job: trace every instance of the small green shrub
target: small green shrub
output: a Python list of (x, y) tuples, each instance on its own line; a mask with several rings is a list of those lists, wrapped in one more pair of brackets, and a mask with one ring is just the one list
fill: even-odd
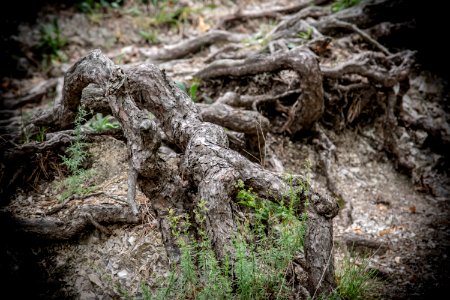
[(113, 0), (109, 1), (103, 0), (84, 0), (77, 5), (79, 10), (83, 13), (90, 14), (97, 13), (103, 10), (112, 9), (110, 8), (116, 9), (120, 7), (120, 6), (123, 2), (123, 0)]
[(336, 271), (336, 275), (338, 287), (336, 293), (338, 297), (337, 298), (349, 300), (370, 299), (373, 292), (380, 283), (376, 280), (376, 269), (369, 269), (369, 261), (366, 257), (360, 261), (353, 259), (351, 255), (346, 255), (341, 265)]
[(42, 57), (42, 63), (45, 68), (53, 62), (51, 61), (57, 60), (64, 61), (68, 59), (62, 50), (67, 44), (67, 39), (62, 34), (57, 20), (54, 18), (53, 22), (45, 24), (40, 27), (40, 35), (39, 42), (37, 48), (38, 51)]
[(38, 132), (35, 136), (35, 140), (40, 143), (40, 142), (44, 142), (45, 140), (45, 134), (47, 130), (47, 127), (43, 126), (44, 127), (39, 127)]
[(189, 89), (189, 95), (191, 99), (195, 102), (197, 101), (197, 93), (200, 83), (196, 81), (194, 81), (191, 85)]
[(334, 13), (342, 10), (356, 5), (360, 3), (362, 1), (360, 0), (336, 0), (331, 6), (331, 11)]
[(59, 200), (63, 201), (69, 198), (74, 195), (79, 195), (79, 196), (88, 194), (94, 191), (95, 187), (90, 186), (90, 182), (95, 175), (95, 170), (80, 170), (80, 171), (64, 179), (57, 187), (61, 192), (59, 196)]
[(61, 191), (59, 198), (62, 201), (74, 195), (83, 195), (91, 192), (95, 188), (90, 186), (89, 181), (95, 174), (93, 170), (84, 170), (82, 167), (88, 156), (86, 149), (87, 144), (84, 140), (84, 136), (82, 132), (82, 126), (86, 121), (86, 117), (88, 113), (82, 106), (80, 106), (78, 112), (75, 122), (74, 139), (66, 150), (66, 155), (61, 156), (63, 163), (67, 168), (71, 175), (57, 185), (57, 189)]
[[(194, 218), (198, 235), (197, 239), (189, 235), (190, 221), (187, 215), (176, 216), (173, 210), (169, 210), (169, 223), (181, 249), (181, 260), (153, 292), (146, 284), (141, 286), (143, 299), (240, 299), (247, 300), (270, 299), (290, 299), (295, 296), (293, 287), (286, 277), (294, 257), (303, 251), (307, 217), (306, 210), (307, 202), (302, 202), (299, 196), (307, 194), (310, 179), (307, 175), (307, 183), (296, 182), (292, 175), (285, 178), (290, 187), (286, 194), (277, 202), (269, 201), (258, 196), (240, 180), (236, 183), (237, 189), (236, 202), (247, 211), (246, 217), (237, 224), (241, 230), (236, 235), (233, 242), (234, 254), (233, 264), (227, 256), (220, 263), (216, 258), (213, 248), (205, 229), (205, 222), (208, 209), (205, 201), (199, 201), (194, 212)], [(374, 287), (374, 272), (368, 268), (368, 260), (357, 263), (347, 256), (336, 272), (337, 288), (330, 296), (314, 295), (314, 299), (329, 300), (346, 300), (369, 299)], [(305, 168), (309, 171), (310, 163), (306, 162)]]
[(192, 101), (197, 102), (198, 100), (198, 88), (200, 87), (200, 83), (199, 81), (194, 79), (189, 87), (189, 91), (186, 86), (183, 82), (179, 81), (175, 81), (176, 86), (182, 91), (189, 96), (192, 100)]
[(97, 132), (102, 132), (111, 129), (121, 128), (119, 122), (114, 119), (111, 115), (104, 116), (100, 113), (97, 113), (87, 124), (89, 128), (90, 128)]
[(169, 223), (181, 249), (181, 257), (177, 271), (175, 268), (156, 291), (152, 294), (148, 287), (142, 287), (142, 293), (145, 299), (285, 299), (292, 295), (293, 288), (286, 278), (287, 271), (293, 259), (302, 250), (306, 225), (306, 214), (302, 214), (300, 218), (296, 214), (296, 205), (300, 200), (294, 191), (286, 195), (286, 203), (293, 205), (285, 206), (283, 201), (275, 203), (258, 197), (250, 188), (246, 188), (243, 182), (239, 181), (237, 185), (238, 189), (237, 200), (245, 209), (249, 209), (255, 217), (239, 225), (243, 229), (242, 233), (237, 233), (233, 243), (235, 256), (233, 265), (230, 261), (229, 257), (225, 257), (221, 263), (217, 260), (210, 241), (204, 227), (207, 210), (206, 201), (199, 201), (194, 213), (199, 239), (189, 238), (188, 231), (191, 224), (187, 215), (176, 216), (173, 210), (169, 210)]
[(312, 29), (310, 26), (307, 31), (302, 31), (297, 34), (299, 38), (306, 40), (310, 40), (312, 36)]
[(139, 34), (145, 41), (146, 42), (150, 44), (155, 44), (159, 43), (158, 34), (156, 31), (147, 31), (141, 30), (140, 29)]
[(29, 143), (32, 141), (37, 141), (35, 142), (41, 143), (45, 141), (45, 133), (47, 132), (48, 128), (44, 126), (40, 127), (38, 127), (38, 131), (37, 133), (33, 133), (28, 126), (27, 126), (31, 119), (31, 114), (29, 113), (24, 113), (21, 115), (21, 119), (20, 130), (21, 131), (20, 138), (20, 142), (24, 144)]

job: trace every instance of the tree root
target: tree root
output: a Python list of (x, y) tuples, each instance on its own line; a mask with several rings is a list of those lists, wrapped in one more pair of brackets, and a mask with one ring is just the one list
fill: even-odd
[(52, 78), (50, 79), (41, 81), (40, 83), (36, 85), (28, 91), (23, 95), (18, 98), (14, 97), (4, 99), (1, 105), (3, 108), (10, 109), (16, 109), (23, 106), (27, 104), (40, 102), (45, 95), (47, 95), (50, 90), (57, 88), (58, 84), (62, 86), (62, 78)]
[[(350, 60), (335, 67), (331, 67), (321, 66), (321, 71), (324, 77), (337, 79), (347, 74), (357, 74), (367, 78), (386, 87), (392, 87), (400, 81), (406, 78), (414, 61), (413, 57), (415, 53), (408, 50), (388, 57), (376, 52), (364, 52), (355, 56)], [(401, 61), (396, 64), (399, 59)], [(378, 60), (382, 63), (377, 63)]]
[(140, 220), (130, 212), (127, 208), (122, 205), (116, 204), (84, 204), (75, 206), (71, 214), (63, 214), (58, 217), (45, 216), (37, 218), (29, 218), (13, 216), (3, 212), (2, 221), (8, 223), (9, 228), (20, 234), (24, 234), (41, 240), (54, 241), (65, 241), (73, 239), (77, 237), (86, 230), (89, 225), (93, 225), (101, 231), (106, 233), (110, 231), (105, 228), (99, 223), (117, 223), (136, 224)]
[[(276, 200), (281, 198), (290, 188), (281, 175), (267, 171), (228, 148), (228, 139), (223, 129), (213, 124), (202, 121), (200, 109), (166, 77), (165, 73), (151, 65), (130, 66), (123, 69), (116, 66), (97, 49), (75, 64), (65, 75), (63, 111), (72, 113), (60, 114), (58, 124), (68, 126), (73, 120), (73, 114), (79, 104), (83, 89), (93, 82), (101, 88), (114, 116), (121, 124), (126, 139), (132, 168), (137, 174), (137, 182), (143, 191), (152, 201), (152, 205), (169, 255), (175, 260), (179, 254), (168, 217), (170, 210), (178, 214), (186, 214), (186, 208), (201, 199), (206, 202), (206, 230), (219, 258), (233, 253), (232, 240), (236, 229), (232, 215), (231, 199), (236, 192), (236, 182), (240, 179), (264, 198)], [(310, 284), (307, 288), (311, 291), (318, 286), (324, 291), (331, 291), (334, 286), (332, 266), (327, 263), (331, 254), (332, 238), (332, 218), (337, 214), (337, 205), (330, 199), (321, 197), (314, 193), (301, 196), (309, 198), (308, 215), (308, 229), (305, 248)], [(120, 205), (89, 206), (89, 216), (72, 217), (71, 221), (63, 221), (49, 217), (38, 220), (14, 220), (30, 232), (55, 239), (66, 239), (74, 236), (90, 223), (101, 230), (103, 222), (128, 221), (136, 220), (134, 214)], [(161, 143), (159, 128), (163, 130), (168, 140), (185, 153), (181, 166), (172, 166), (158, 153)], [(267, 122), (257, 128), (245, 125), (239, 129), (249, 134), (268, 129)], [(308, 54), (301, 52), (296, 67), (303, 63), (311, 67)], [(144, 110), (152, 112), (159, 122), (159, 126), (145, 114)], [(243, 111), (244, 115), (261, 118), (259, 113), (252, 111)], [(88, 109), (95, 97), (83, 100)], [(192, 194), (186, 192), (193, 187), (197, 192)], [(226, 104), (216, 103), (217, 107), (224, 108)], [(77, 211), (84, 212), (85, 206), (81, 206)], [(297, 60), (293, 57), (289, 63), (293, 64)], [(50, 231), (57, 233), (49, 236)]]
[(310, 129), (313, 124), (321, 117), (324, 108), (323, 99), (323, 94), (321, 73), (318, 69), (317, 61), (313, 53), (306, 49), (297, 48), (285, 53), (281, 53), (268, 56), (261, 56), (240, 61), (225, 61), (213, 63), (204, 69), (196, 73), (196, 77), (203, 79), (231, 76), (236, 77), (255, 74), (263, 72), (270, 72), (279, 71), (285, 69), (291, 69), (298, 73), (301, 79), (300, 86), (302, 93), (295, 104), (291, 107), (288, 118), (281, 130), (295, 134), (303, 130)]
[(156, 53), (144, 53), (152, 62), (161, 61), (165, 61), (172, 60), (184, 57), (190, 54), (193, 54), (199, 51), (203, 48), (215, 43), (224, 42), (240, 42), (247, 35), (225, 32), (227, 31), (213, 30), (200, 36), (192, 38), (174, 45), (168, 46), (158, 50)]
[(268, 18), (266, 17), (275, 18), (279, 18), (281, 15), (294, 13), (316, 2), (321, 2), (319, 1), (300, 1), (303, 2), (295, 5), (273, 9), (265, 10), (260, 10), (254, 11), (256, 10), (243, 11), (239, 10), (232, 14), (222, 17), (216, 26), (216, 28), (227, 28), (229, 24), (233, 22), (259, 18)]

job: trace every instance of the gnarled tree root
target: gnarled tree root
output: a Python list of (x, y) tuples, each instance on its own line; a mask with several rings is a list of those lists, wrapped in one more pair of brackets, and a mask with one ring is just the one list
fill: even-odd
[(201, 71), (197, 72), (196, 77), (203, 79), (231, 76), (236, 77), (250, 75), (265, 72), (272, 72), (287, 69), (297, 72), (300, 78), (300, 88), (302, 92), (296, 102), (290, 109), (288, 119), (281, 130), (295, 134), (308, 129), (321, 117), (324, 109), (322, 81), (322, 77), (316, 57), (310, 50), (299, 47), (288, 52), (278, 53), (268, 56), (262, 56), (253, 57), (248, 59), (229, 62), (223, 62), (213, 63)]
[[(265, 170), (259, 165), (251, 162), (236, 152), (229, 149), (227, 136), (222, 128), (214, 124), (203, 121), (198, 107), (172, 82), (166, 77), (165, 73), (153, 65), (149, 64), (119, 68), (98, 50), (94, 50), (74, 65), (65, 75), (64, 94), (61, 111), (68, 111), (72, 113), (60, 114), (58, 124), (65, 125), (72, 123), (76, 108), (80, 103), (82, 91), (91, 83), (95, 83), (103, 90), (103, 94), (114, 116), (121, 124), (127, 143), (131, 169), (136, 172), (138, 185), (150, 200), (159, 225), (168, 254), (175, 260), (179, 254), (178, 248), (172, 235), (168, 216), (169, 212), (179, 214), (183, 214), (189, 211), (197, 201), (205, 201), (207, 210), (205, 225), (208, 235), (219, 258), (229, 255), (233, 256), (232, 240), (236, 231), (231, 202), (237, 191), (236, 183), (239, 179), (263, 197), (277, 201), (288, 191), (289, 185), (283, 180), (282, 175)], [(309, 279), (307, 288), (310, 293), (321, 292), (330, 293), (336, 285), (333, 278), (332, 233), (332, 219), (337, 213), (338, 208), (334, 200), (321, 197), (311, 191), (298, 196), (309, 201), (307, 229), (305, 240), (305, 255)], [(305, 108), (322, 101), (321, 87), (311, 95), (311, 89), (318, 86), (321, 81), (318, 65), (313, 56), (306, 52), (300, 52), (284, 60), (286, 65), (293, 67), (306, 77), (305, 81), (311, 83), (314, 87), (304, 85), (302, 97), (309, 100), (304, 103)], [(163, 130), (168, 140), (184, 152), (181, 166), (172, 166), (158, 150), (161, 144), (159, 128)], [(159, 125), (144, 112), (150, 111), (158, 119)], [(100, 224), (103, 219), (93, 215), (93, 219)], [(85, 105), (90, 106), (89, 101), (85, 101)], [(263, 67), (269, 70), (276, 67)], [(308, 77), (312, 72), (313, 78)]]

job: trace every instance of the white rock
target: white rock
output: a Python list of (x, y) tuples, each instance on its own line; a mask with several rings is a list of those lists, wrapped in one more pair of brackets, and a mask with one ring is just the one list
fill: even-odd
[(127, 278), (128, 274), (129, 273), (125, 270), (121, 270), (121, 271), (116, 274), (120, 277), (119, 278), (125, 279), (123, 278)]
[(136, 238), (137, 237), (132, 236), (128, 239), (128, 243), (132, 246), (135, 244)]

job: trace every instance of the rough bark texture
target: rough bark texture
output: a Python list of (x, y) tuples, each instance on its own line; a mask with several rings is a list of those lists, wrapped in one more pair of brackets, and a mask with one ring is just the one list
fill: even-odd
[(19, 234), (25, 234), (27, 238), (31, 237), (47, 241), (65, 241), (73, 239), (79, 236), (90, 225), (98, 228), (105, 233), (109, 233), (98, 223), (127, 223), (132, 224), (138, 223), (139, 219), (130, 212), (124, 205), (118, 204), (103, 204), (95, 205), (91, 204), (85, 205), (81, 204), (74, 207), (70, 213), (62, 216), (49, 216), (37, 218), (29, 218), (12, 216), (5, 213), (1, 213), (2, 221), (11, 226), (14, 231)]
[(310, 51), (299, 47), (288, 52), (266, 56), (260, 56), (247, 59), (243, 61), (235, 61), (230, 64), (223, 63), (213, 64), (197, 73), (196, 76), (202, 79), (215, 78), (223, 76), (238, 76), (252, 75), (264, 72), (272, 72), (287, 69), (293, 70), (298, 73), (300, 79), (300, 88), (302, 92), (295, 104), (290, 109), (288, 118), (281, 131), (287, 131), (293, 134), (299, 133), (303, 130), (308, 130), (322, 115), (324, 108), (322, 81), (322, 77), (316, 56)]
[(329, 287), (335, 286), (333, 252), (334, 247), (333, 240), (333, 227), (332, 218), (337, 215), (339, 209), (334, 200), (313, 194), (310, 198), (310, 204), (308, 211), (308, 223), (305, 244), (305, 248), (311, 251), (305, 251), (305, 256), (309, 273), (309, 286), (316, 288), (309, 291), (314, 295), (326, 294), (327, 296), (330, 292)]

